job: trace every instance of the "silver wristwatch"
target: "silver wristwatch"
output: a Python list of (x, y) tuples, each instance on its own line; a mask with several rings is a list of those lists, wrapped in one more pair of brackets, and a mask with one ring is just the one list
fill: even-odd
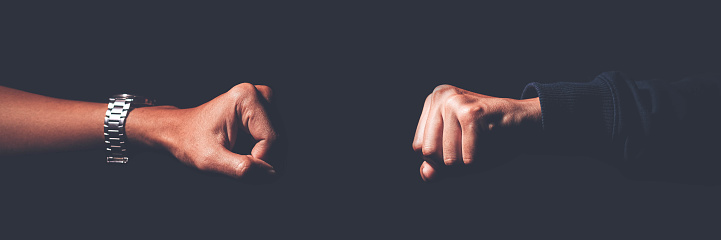
[(154, 100), (144, 97), (127, 94), (117, 94), (109, 98), (109, 103), (104, 122), (104, 135), (107, 154), (107, 163), (126, 163), (128, 160), (126, 144), (127, 140), (127, 137), (125, 133), (125, 121), (130, 111), (134, 108), (152, 106), (156, 103)]

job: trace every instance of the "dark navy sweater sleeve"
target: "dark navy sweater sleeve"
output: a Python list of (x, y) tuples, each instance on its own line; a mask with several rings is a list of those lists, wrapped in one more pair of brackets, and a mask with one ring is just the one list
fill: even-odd
[(672, 82), (658, 80), (632, 81), (620, 72), (604, 72), (588, 83), (532, 83), (527, 85), (521, 98), (539, 97), (542, 110), (542, 123), (544, 142), (539, 144), (546, 152), (580, 154), (599, 157), (618, 167), (630, 176), (645, 179), (652, 179), (702, 183), (710, 183), (721, 178), (721, 157), (714, 151), (721, 146), (721, 126), (721, 78), (717, 75), (699, 75)]

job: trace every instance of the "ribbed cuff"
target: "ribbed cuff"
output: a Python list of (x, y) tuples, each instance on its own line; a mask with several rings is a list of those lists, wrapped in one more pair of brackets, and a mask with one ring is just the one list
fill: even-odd
[(610, 81), (619, 75), (614, 72), (606, 72), (596, 77), (593, 81), (585, 83), (579, 83), (565, 82), (544, 84), (535, 82), (527, 85), (522, 94), (523, 99), (528, 98), (539, 97), (542, 111), (542, 123), (544, 135), (551, 138), (552, 142), (563, 144), (569, 144), (581, 151), (595, 150), (602, 145), (610, 143), (612, 137), (616, 113), (615, 89)]

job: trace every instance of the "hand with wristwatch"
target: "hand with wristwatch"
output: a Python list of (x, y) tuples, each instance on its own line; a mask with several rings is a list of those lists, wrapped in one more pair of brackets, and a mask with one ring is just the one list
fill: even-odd
[[(155, 106), (154, 99), (128, 94), (111, 95), (107, 104), (58, 99), (34, 94), (0, 86), (0, 101), (4, 103), (0, 117), (0, 132), (4, 135), (0, 140), (0, 156), (28, 153), (91, 148), (104, 146), (107, 152), (106, 161), (110, 164), (125, 164), (132, 161), (132, 149), (142, 146), (167, 150), (183, 163), (205, 171), (211, 171), (237, 178), (244, 178), (249, 175), (275, 176), (275, 169), (267, 162), (275, 156), (278, 134), (269, 116), (268, 106), (272, 96), (272, 90), (267, 86), (244, 83), (236, 86), (212, 100), (195, 108), (181, 109), (170, 106)], [(240, 134), (249, 134), (256, 142), (249, 155), (240, 155), (231, 151)], [(104, 123), (100, 121), (104, 114)]]

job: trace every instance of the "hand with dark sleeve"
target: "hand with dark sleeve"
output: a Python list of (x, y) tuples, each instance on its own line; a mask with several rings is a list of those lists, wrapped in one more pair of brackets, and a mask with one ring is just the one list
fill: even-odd
[[(703, 184), (718, 184), (721, 180), (721, 163), (714, 149), (721, 147), (721, 108), (718, 103), (721, 98), (721, 78), (717, 75), (702, 75), (671, 82), (658, 80), (632, 81), (619, 72), (606, 72), (596, 77), (593, 81), (582, 83), (565, 82), (528, 84), (522, 95), (522, 100), (505, 99), (506, 104), (499, 104), (495, 98), (484, 97), (477, 101), (457, 101), (456, 97), (440, 97), (457, 95), (439, 94), (439, 88), (427, 98), (416, 133), (413, 148), (425, 156), (421, 176), (426, 180), (437, 172), (453, 173), (453, 151), (446, 151), (445, 146), (459, 145), (463, 149), (465, 164), (492, 161), (488, 156), (498, 149), (514, 152), (593, 156), (606, 161), (617, 167), (629, 177), (647, 180), (656, 180)], [(455, 117), (453, 109), (447, 106), (461, 106), (461, 116), (473, 116), (468, 126), (478, 126), (472, 131), (458, 131), (456, 126), (447, 124), (444, 120)], [(501, 121), (503, 129), (521, 129), (514, 131), (490, 131), (489, 123), (501, 116), (532, 116), (529, 121)], [(455, 143), (453, 139), (466, 139), (466, 134), (474, 134), (474, 139), (493, 139), (485, 143)], [(530, 107), (499, 107), (505, 105), (513, 106), (531, 100), (538, 106)], [(466, 149), (474, 149), (473, 159), (467, 159)], [(468, 95), (475, 94), (462, 90), (453, 90)], [(537, 121), (540, 132), (533, 128)], [(495, 143), (501, 146), (490, 147), (486, 145)], [(435, 140), (428, 142), (428, 137)]]
[(521, 100), (493, 97), (475, 93), (448, 85), (440, 85), (426, 99), (413, 142), (413, 149), (423, 156), (424, 161), (421, 166), (420, 173), (424, 181), (434, 181), (445, 177), (464, 173), (498, 163), (499, 155), (505, 155), (509, 152), (517, 152), (527, 148), (528, 141), (518, 140), (527, 135), (540, 131), (541, 109), (537, 98)]
[[(212, 100), (195, 108), (181, 109), (170, 106), (163, 106), (136, 108), (130, 112), (125, 123), (125, 129), (129, 143), (136, 145), (167, 150), (184, 163), (202, 170), (216, 172), (237, 178), (244, 178), (249, 175), (271, 176), (276, 174), (273, 166), (267, 163), (278, 152), (277, 145), (278, 134), (269, 116), (268, 105), (272, 95), (271, 89), (266, 86), (244, 83), (236, 86)], [(13, 155), (39, 152), (99, 148), (104, 148), (103, 121), (108, 104), (66, 100), (47, 97), (0, 86), (0, 133), (0, 155)], [(253, 137), (257, 142), (249, 155), (240, 155), (230, 151), (240, 134), (247, 134)]]

